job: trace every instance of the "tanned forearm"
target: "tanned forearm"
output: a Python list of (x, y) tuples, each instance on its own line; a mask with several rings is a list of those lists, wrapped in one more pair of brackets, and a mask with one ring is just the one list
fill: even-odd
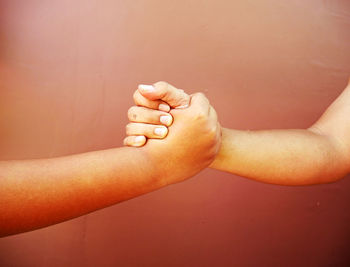
[[(166, 138), (162, 140), (148, 140), (146, 146), (139, 148), (119, 148), (58, 158), (26, 161), (12, 161), (0, 162), (0, 237), (36, 229), (64, 221), (158, 189), (164, 186), (184, 181), (208, 166), (214, 160), (221, 142), (220, 129), (215, 112), (209, 112), (212, 108), (203, 94), (193, 94), (189, 107), (170, 111), (174, 119)], [(155, 92), (162, 92), (161, 87), (172, 88), (164, 82), (160, 82), (152, 86)], [(133, 125), (131, 122), (126, 128), (128, 133), (132, 132)], [(133, 118), (142, 118), (142, 114), (134, 114)], [(176, 97), (185, 93), (178, 94), (174, 87)], [(162, 96), (170, 99), (166, 92)], [(189, 104), (189, 95), (185, 103)]]
[(244, 131), (223, 129), (223, 135), (221, 149), (211, 167), (220, 170), (225, 171), (266, 183), (285, 185), (307, 185), (333, 182), (338, 180), (350, 172), (350, 84), (344, 91), (333, 103), (315, 124), (308, 129), (301, 130), (277, 130), (255, 131)]
[(114, 204), (157, 189), (163, 186), (160, 177), (142, 149), (128, 148), (118, 148), (107, 150), (87, 153), (59, 158), (23, 161), (8, 161), (0, 162), (0, 236), (4, 236), (36, 229), (64, 221)]

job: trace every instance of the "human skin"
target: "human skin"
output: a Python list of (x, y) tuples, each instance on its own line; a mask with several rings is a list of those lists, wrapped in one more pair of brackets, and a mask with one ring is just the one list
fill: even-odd
[[(266, 183), (284, 185), (303, 185), (320, 184), (334, 182), (342, 178), (350, 172), (350, 81), (345, 90), (330, 106), (315, 124), (306, 129), (272, 130), (246, 131), (222, 128), (222, 144), (219, 152), (210, 167), (219, 170), (224, 171)], [(147, 118), (152, 118), (152, 112), (156, 118), (156, 112), (148, 110)], [(148, 95), (139, 90), (145, 98), (154, 99)], [(141, 108), (136, 117), (143, 118)], [(137, 135), (143, 135), (141, 126)], [(142, 123), (148, 123), (145, 119)], [(141, 104), (137, 101), (136, 106)]]
[[(85, 214), (155, 190), (165, 186), (185, 180), (210, 165), (219, 149), (221, 136), (216, 117), (213, 113), (208, 112), (210, 108), (208, 101), (203, 95), (197, 94), (191, 97), (191, 104), (187, 109), (175, 110), (170, 113), (176, 121), (170, 128), (171, 132), (165, 140), (152, 140), (140, 149), (125, 147), (49, 159), (17, 161), (0, 161), (0, 237), (37, 229), (77, 217)], [(202, 138), (196, 138), (199, 132)], [(145, 137), (140, 137), (142, 143)], [(159, 104), (163, 101), (155, 101)]]
[[(134, 92), (133, 97), (135, 102), (139, 105), (131, 107), (128, 111), (128, 117), (131, 123), (127, 125), (126, 129), (128, 137), (124, 141), (124, 145), (137, 146), (143, 146), (146, 142), (146, 138), (142, 139), (142, 141), (135, 142), (135, 140), (140, 127), (147, 137), (155, 139), (162, 139), (167, 134), (157, 134), (157, 130), (160, 124), (167, 126), (171, 125), (173, 121), (173, 117), (169, 112), (171, 108), (180, 109), (188, 107), (190, 103), (190, 96), (182, 90), (176, 88), (165, 82), (158, 82), (153, 85), (155, 86), (145, 85), (139, 85), (138, 89)], [(140, 121), (147, 121), (147, 124), (140, 123)], [(211, 109), (217, 119), (215, 110)], [(162, 128), (167, 130), (167, 127), (162, 127)], [(138, 123), (132, 123), (137, 121)]]

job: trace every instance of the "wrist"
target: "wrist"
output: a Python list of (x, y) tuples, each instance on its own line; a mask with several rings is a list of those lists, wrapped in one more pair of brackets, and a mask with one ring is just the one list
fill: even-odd
[(172, 156), (175, 154), (170, 151), (166, 153), (164, 151), (160, 151), (158, 146), (154, 147), (153, 148), (153, 144), (148, 144), (141, 148), (140, 147), (149, 167), (152, 171), (152, 174), (156, 182), (162, 187), (172, 184), (180, 182), (195, 175), (197, 172), (193, 170), (193, 166), (189, 166), (189, 164), (186, 164), (186, 158), (182, 155)]
[(168, 180), (171, 172), (169, 169), (169, 164), (166, 163), (167, 156), (155, 151), (151, 148), (149, 144), (146, 144), (145, 146), (138, 148), (134, 148), (138, 153), (142, 159), (143, 165), (147, 166), (146, 170), (147, 174), (151, 177), (153, 183), (160, 188), (163, 187), (167, 186), (169, 184)]
[(228, 145), (232, 145), (232, 142), (229, 141), (233, 139), (232, 138), (233, 130), (228, 129), (223, 127), (221, 127), (221, 144), (219, 150), (211, 164), (208, 166), (211, 168), (217, 169), (221, 169), (222, 166), (225, 162), (226, 161), (229, 154), (232, 153), (231, 149), (229, 149), (230, 146)]

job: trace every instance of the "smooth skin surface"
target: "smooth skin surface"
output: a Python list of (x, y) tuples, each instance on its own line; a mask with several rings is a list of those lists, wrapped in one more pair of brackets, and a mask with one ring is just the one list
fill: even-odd
[[(146, 142), (146, 138), (145, 137), (153, 139), (162, 139), (168, 134), (168, 127), (159, 127), (160, 124), (167, 126), (171, 125), (173, 121), (173, 117), (169, 112), (171, 108), (180, 109), (188, 107), (190, 102), (190, 96), (180, 89), (178, 89), (167, 83), (163, 82), (158, 82), (153, 85), (139, 85), (133, 96), (134, 102), (138, 105), (131, 107), (128, 111), (128, 117), (130, 122), (126, 127), (126, 132), (128, 137), (123, 141), (125, 145), (137, 147), (143, 146)], [(143, 135), (139, 135), (140, 131)], [(144, 124), (141, 122), (147, 122)]]
[[(216, 115), (211, 109), (208, 100), (201, 94), (196, 94), (191, 97), (191, 105), (185, 109), (172, 110), (170, 114), (166, 112), (162, 113), (156, 112), (157, 116), (166, 114), (174, 118), (174, 123), (170, 126), (171, 131), (164, 140), (151, 140), (141, 148), (124, 147), (57, 158), (36, 160), (16, 161), (0, 161), (0, 237), (37, 229), (77, 217), (85, 214), (152, 191), (168, 185), (182, 181), (194, 175), (211, 164), (219, 150), (221, 134)], [(163, 104), (164, 110), (170, 110), (169, 106)], [(157, 108), (162, 102), (156, 100)], [(140, 137), (141, 143), (145, 141), (145, 137)]]
[[(306, 129), (246, 131), (222, 128), (222, 142), (221, 149), (210, 167), (266, 183), (284, 185), (303, 185), (320, 184), (334, 182), (340, 179), (350, 172), (350, 81), (345, 90), (331, 105), (315, 124)], [(138, 94), (142, 95), (149, 100), (157, 100), (157, 93), (151, 94), (138, 89)], [(141, 116), (144, 109), (135, 110), (140, 121), (133, 121), (144, 125), (149, 122)], [(164, 86), (174, 97), (176, 88), (172, 86)], [(146, 128), (139, 127), (136, 135), (143, 136)], [(139, 98), (134, 100), (137, 106), (143, 106), (144, 101)], [(151, 117), (151, 113), (156, 111), (148, 110), (147, 118)]]

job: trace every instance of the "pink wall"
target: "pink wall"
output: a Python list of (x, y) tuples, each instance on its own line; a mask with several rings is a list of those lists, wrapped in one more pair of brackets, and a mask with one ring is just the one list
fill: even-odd
[[(165, 80), (190, 92), (205, 91), (218, 113), (223, 126), (239, 129), (291, 128), (308, 127), (343, 89), (350, 73), (350, 0), (317, 0), (211, 1), (189, 0), (184, 1), (146, 0), (131, 1), (63, 0), (0, 0), (0, 159), (16, 159), (49, 157), (121, 146), (126, 122), (126, 111), (132, 103), (132, 94), (138, 83), (152, 83), (159, 80)], [(205, 170), (193, 179), (59, 225), (28, 233), (0, 239), (0, 266), (302, 266), (337, 266), (350, 264), (350, 178), (331, 185), (300, 187), (286, 187), (267, 185), (212, 170)]]

